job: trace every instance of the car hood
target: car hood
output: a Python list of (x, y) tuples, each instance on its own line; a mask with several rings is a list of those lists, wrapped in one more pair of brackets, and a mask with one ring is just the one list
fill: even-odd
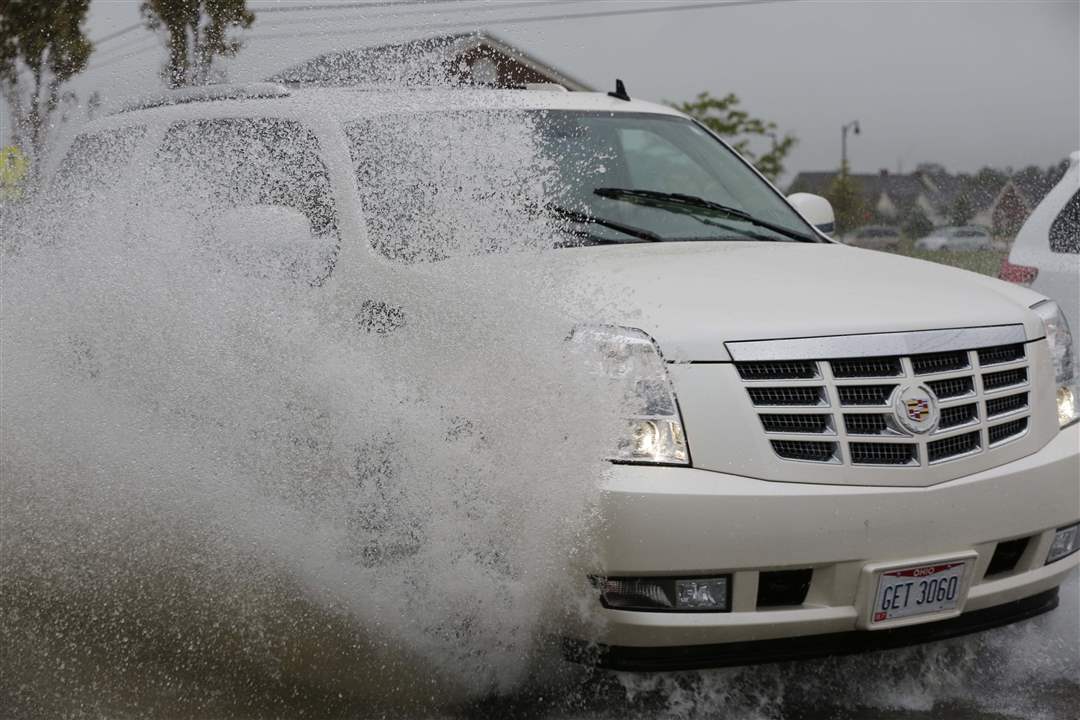
[[(911, 258), (835, 244), (809, 244), (778, 242), (700, 242), (581, 247), (531, 255), (489, 256), (477, 262), (506, 264), (527, 272), (506, 272), (513, 281), (505, 290), (518, 296), (528, 291), (522, 277), (557, 277), (573, 286), (572, 295), (584, 320), (640, 328), (654, 337), (669, 361), (729, 361), (725, 342), (1018, 324), (1024, 324), (1029, 340), (1043, 336), (1041, 321), (1027, 309), (1043, 297), (1029, 290), (977, 274)], [(430, 265), (431, 270), (461, 277), (459, 261)], [(487, 272), (487, 279), (501, 274)]]

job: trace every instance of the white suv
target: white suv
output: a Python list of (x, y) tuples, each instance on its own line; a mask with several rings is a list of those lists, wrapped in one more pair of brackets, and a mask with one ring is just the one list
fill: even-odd
[[(613, 667), (640, 669), (736, 664), (900, 645), (990, 628), (1048, 611), (1057, 605), (1057, 587), (1080, 557), (1080, 467), (1076, 376), (1068, 327), (1056, 305), (1030, 289), (934, 264), (836, 244), (814, 227), (832, 223), (832, 209), (820, 198), (804, 195), (787, 201), (724, 142), (672, 108), (613, 95), (546, 90), (363, 91), (254, 86), (193, 91), (98, 120), (83, 130), (59, 167), (57, 178), (88, 168), (99, 183), (184, 161), (195, 176), (186, 180), (221, 208), (220, 227), (255, 230), (293, 273), (306, 273), (315, 293), (359, 276), (392, 299), (396, 282), (419, 272), (450, 277), (496, 259), (481, 255), (450, 261), (402, 234), (447, 231), (430, 213), (410, 225), (400, 202), (411, 194), (439, 192), (426, 177), (386, 184), (400, 168), (371, 156), (396, 142), (379, 129), (388, 117), (414, 116), (427, 124), (411, 138), (420, 154), (445, 143), (440, 128), (503, 112), (528, 117), (563, 177), (544, 207), (566, 224), (567, 247), (524, 260), (568, 271), (583, 266), (617, 290), (609, 298), (586, 296), (607, 314), (589, 334), (611, 369), (646, 395), (628, 425), (603, 485), (604, 529), (596, 539), (599, 552), (573, 571), (590, 582), (601, 622), (565, 628), (567, 652)], [(518, 175), (513, 147), (496, 144), (489, 155)], [(398, 319), (391, 301), (372, 318), (387, 333)]]

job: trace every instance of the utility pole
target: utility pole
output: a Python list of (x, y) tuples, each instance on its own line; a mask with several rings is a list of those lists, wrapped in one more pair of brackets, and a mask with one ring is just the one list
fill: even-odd
[(848, 170), (847, 155), (847, 135), (849, 130), (853, 130), (855, 135), (859, 135), (861, 131), (858, 119), (842, 125), (842, 152), (841, 173), (847, 174)]

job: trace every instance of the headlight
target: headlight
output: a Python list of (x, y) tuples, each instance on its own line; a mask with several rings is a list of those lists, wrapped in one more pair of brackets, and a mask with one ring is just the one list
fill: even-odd
[(653, 339), (641, 330), (618, 327), (582, 327), (574, 331), (574, 339), (592, 343), (597, 353), (600, 373), (612, 382), (626, 427), (619, 432), (615, 449), (610, 459), (621, 462), (660, 464), (689, 464), (689, 455), (677, 403), (664, 361)]
[(1057, 304), (1052, 301), (1044, 301), (1031, 308), (1043, 321), (1048, 345), (1053, 365), (1059, 423), (1063, 427), (1080, 418), (1080, 388), (1077, 381), (1076, 368), (1073, 356), (1073, 341), (1067, 320)]

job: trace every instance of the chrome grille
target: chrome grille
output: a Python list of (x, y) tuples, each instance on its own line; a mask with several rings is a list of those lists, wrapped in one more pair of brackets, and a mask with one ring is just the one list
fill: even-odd
[(817, 378), (817, 370), (816, 363), (805, 361), (793, 361), (789, 362), (777, 361), (765, 361), (761, 362), (748, 362), (735, 364), (741, 377), (745, 380), (805, 379)]
[(975, 452), (980, 449), (980, 431), (974, 431), (933, 441), (927, 444), (927, 453), (929, 462), (934, 463)]
[(938, 425), (938, 430), (943, 430), (964, 425), (977, 420), (978, 416), (977, 404), (973, 403), (968, 404), (941, 408), (940, 419)]
[(839, 360), (835, 360), (830, 363), (833, 375), (837, 378), (867, 378), (894, 377), (903, 374), (898, 357), (886, 357), (884, 358), (859, 358)]
[(955, 352), (931, 353), (912, 356), (911, 360), (914, 374), (919, 375), (933, 374), (965, 369), (969, 367), (968, 353), (959, 351)]
[(953, 378), (943, 380), (929, 381), (927, 384), (939, 400), (968, 396), (974, 393), (973, 377), (969, 376)]
[(824, 387), (782, 387), (780, 388), (753, 388), (749, 390), (751, 399), (754, 405), (759, 406), (814, 406), (826, 404)]
[(829, 462), (837, 460), (837, 444), (833, 442), (774, 440), (772, 445), (777, 454), (785, 459), (815, 462)]
[(986, 401), (986, 417), (993, 418), (1028, 408), (1028, 396), (1027, 392), (1021, 392), (1016, 394), (993, 398)]
[(850, 445), (851, 460), (854, 465), (903, 465), (918, 464), (917, 455), (917, 446), (909, 443), (890, 443), (854, 442)]
[(877, 414), (844, 414), (844, 425), (849, 435), (884, 435), (889, 433), (891, 429), (886, 416)]
[(1028, 425), (1028, 418), (1024, 417), (996, 425), (990, 427), (988, 433), (990, 445), (994, 445), (1023, 434), (1026, 430)]
[(998, 364), (1013, 362), (1024, 358), (1025, 353), (1023, 344), (1013, 344), (989, 348), (983, 348), (978, 351), (979, 362), (981, 366), (985, 367)]
[(823, 414), (761, 414), (760, 418), (766, 432), (779, 433), (799, 433), (822, 434), (828, 433), (830, 428), (831, 416)]
[(897, 385), (844, 385), (837, 388), (840, 405), (846, 406), (883, 406), (888, 404), (890, 397)]
[(1027, 372), (1025, 367), (1016, 369), (986, 374), (982, 377), (985, 390), (994, 390), (1004, 388), (1013, 387), (1024, 384), (1027, 379)]
[[(1029, 412), (1029, 375), (1025, 344), (1021, 343), (965, 350), (882, 357), (833, 358), (818, 360), (738, 362), (738, 371), (775, 454), (787, 461), (897, 467), (923, 467), (993, 450), (1027, 434)], [(937, 425), (926, 434), (908, 432), (896, 417), (892, 400), (900, 387), (921, 385), (929, 388), (936, 398), (940, 415)], [(769, 407), (784, 406), (779, 412)]]

